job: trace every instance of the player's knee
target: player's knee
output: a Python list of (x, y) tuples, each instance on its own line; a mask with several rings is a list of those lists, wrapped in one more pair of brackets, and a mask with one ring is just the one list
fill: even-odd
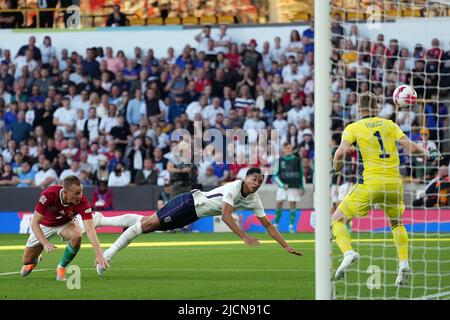
[(81, 245), (82, 235), (81, 230), (76, 230), (78, 231), (74, 231), (71, 237), (70, 241), (73, 246), (77, 247)]
[(148, 233), (153, 231), (156, 230), (155, 227), (153, 216), (149, 216), (142, 218), (141, 222), (142, 232), (144, 233)]

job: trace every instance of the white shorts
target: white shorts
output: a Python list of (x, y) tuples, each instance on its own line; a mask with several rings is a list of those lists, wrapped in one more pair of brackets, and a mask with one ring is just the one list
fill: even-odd
[(353, 185), (353, 183), (349, 182), (344, 182), (344, 183), (338, 186), (339, 185), (333, 185), (331, 190), (332, 194), (332, 202), (334, 203), (341, 202), (344, 198)]
[[(55, 227), (43, 226), (45, 225), (39, 225), (42, 230), (46, 239), (48, 239), (52, 238), (56, 234), (61, 237), (62, 240), (65, 241), (61, 236), (60, 233), (68, 226), (74, 223), (75, 222), (71, 221), (63, 225)], [(31, 233), (27, 241), (26, 246), (27, 247), (33, 247), (37, 246), (41, 244), (40, 242), (35, 235), (33, 231), (31, 231)]]
[(283, 201), (287, 200), (290, 202), (297, 202), (301, 200), (300, 191), (299, 189), (295, 188), (288, 188), (287, 190), (283, 188), (278, 188), (276, 195), (276, 201)]

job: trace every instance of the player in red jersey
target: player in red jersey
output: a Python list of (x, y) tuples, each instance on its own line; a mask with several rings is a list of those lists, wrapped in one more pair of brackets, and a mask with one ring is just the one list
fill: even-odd
[(43, 250), (50, 252), (57, 248), (48, 240), (56, 234), (60, 236), (67, 244), (64, 254), (56, 270), (57, 275), (56, 280), (61, 281), (66, 281), (65, 275), (66, 267), (75, 257), (81, 245), (82, 232), (79, 226), (73, 219), (79, 213), (83, 220), (86, 232), (96, 254), (96, 263), (103, 266), (108, 267), (107, 261), (105, 261), (95, 229), (92, 217), (92, 208), (83, 193), (83, 188), (79, 179), (75, 176), (68, 176), (63, 181), (62, 185), (54, 186), (50, 187), (43, 191), (35, 208), (35, 212), (31, 225), (32, 232), (27, 242), (25, 251), (23, 257), (23, 266), (21, 270), (21, 275), (25, 277), (32, 272), (40, 258), (40, 254)]

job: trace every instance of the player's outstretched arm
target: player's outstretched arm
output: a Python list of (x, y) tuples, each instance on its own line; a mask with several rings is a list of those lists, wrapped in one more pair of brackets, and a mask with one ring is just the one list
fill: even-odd
[(233, 206), (225, 202), (224, 201), (222, 208), (222, 221), (238, 236), (247, 244), (253, 246), (259, 245), (259, 241), (255, 238), (248, 235), (237, 225), (232, 216), (233, 210)]
[(40, 242), (43, 246), (46, 253), (53, 251), (53, 250), (57, 248), (48, 240), (46, 238), (40, 226), (41, 222), (44, 220), (44, 216), (36, 211), (35, 211), (31, 224), (31, 228), (36, 237)]
[(90, 220), (85, 220), (83, 221), (85, 226), (86, 234), (95, 252), (96, 256), (96, 264), (100, 266), (100, 267), (105, 269), (110, 266), (109, 265), (105, 258), (104, 258), (97, 235), (94, 224), (92, 219), (88, 219)]
[(333, 162), (333, 171), (336, 173), (340, 171), (344, 163), (343, 159), (344, 161), (345, 154), (349, 152), (352, 148), (351, 144), (347, 141), (342, 139), (341, 143), (336, 151), (334, 155)]
[(262, 217), (258, 217), (261, 223), (266, 229), (269, 235), (275, 240), (287, 251), (298, 256), (302, 256), (303, 254), (302, 253), (297, 251), (288, 245), (282, 236), (278, 231), (267, 218), (266, 216)]

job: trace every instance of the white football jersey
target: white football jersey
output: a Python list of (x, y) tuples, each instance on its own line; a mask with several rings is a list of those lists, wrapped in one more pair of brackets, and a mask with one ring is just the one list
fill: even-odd
[(249, 210), (259, 217), (265, 217), (265, 212), (261, 200), (256, 192), (245, 197), (242, 196), (241, 189), (243, 182), (242, 180), (236, 180), (236, 181), (228, 183), (220, 187), (214, 189), (208, 192), (197, 191), (193, 191), (193, 195), (197, 216), (200, 218), (206, 216), (216, 216), (222, 214), (223, 201), (229, 204), (234, 208), (235, 211), (242, 210)]

